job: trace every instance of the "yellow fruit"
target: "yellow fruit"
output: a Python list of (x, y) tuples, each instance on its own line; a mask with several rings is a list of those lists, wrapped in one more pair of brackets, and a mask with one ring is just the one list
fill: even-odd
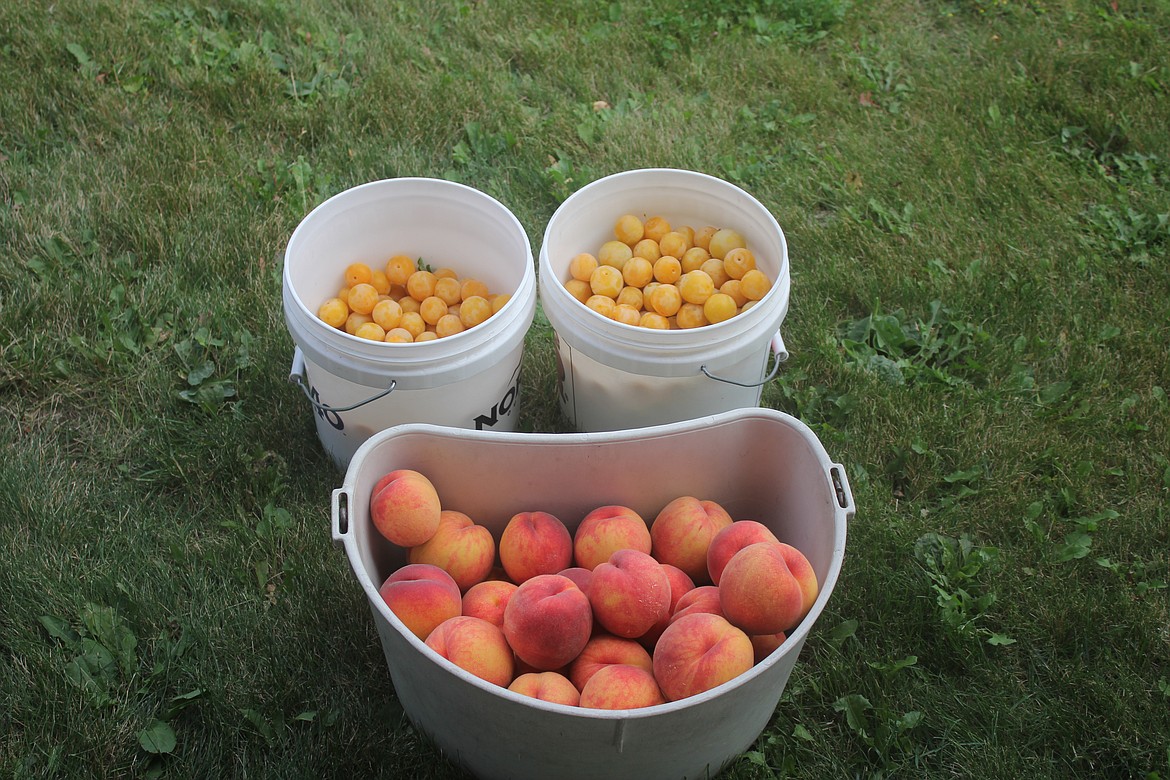
[(664, 330), (669, 330), (670, 326), (667, 318), (655, 312), (647, 311), (642, 313), (639, 325), (646, 328)]
[(622, 277), (627, 285), (639, 288), (643, 287), (654, 278), (654, 267), (651, 262), (641, 257), (631, 257), (622, 268)]
[(629, 245), (617, 240), (612, 240), (604, 243), (600, 248), (597, 255), (597, 259), (600, 265), (609, 266), (620, 269), (628, 259), (634, 255)]
[(570, 276), (573, 279), (588, 282), (593, 271), (598, 267), (599, 263), (596, 257), (589, 253), (579, 253), (570, 260), (569, 268)]
[(695, 246), (690, 249), (680, 258), (681, 268), (683, 273), (687, 273), (691, 271), (698, 270), (711, 257), (707, 250), (701, 247)]
[(414, 335), (408, 330), (404, 328), (398, 327), (387, 332), (384, 338), (384, 342), (389, 343), (412, 343), (414, 340)]
[(405, 286), (408, 279), (417, 269), (416, 265), (414, 260), (407, 255), (393, 255), (387, 262), (385, 272), (386, 275), (393, 285)]
[(589, 282), (574, 278), (565, 283), (565, 287), (571, 296), (584, 303), (593, 293)]
[(659, 241), (659, 247), (663, 255), (667, 255), (675, 257), (681, 257), (691, 247), (684, 235), (676, 231), (672, 231), (665, 234)]
[(707, 298), (703, 305), (703, 313), (708, 323), (720, 323), (733, 317), (738, 313), (738, 308), (731, 296), (721, 293), (716, 293)]
[(368, 314), (363, 314), (355, 312), (351, 312), (347, 319), (344, 327), (347, 333), (351, 335), (355, 335), (358, 329), (363, 325), (373, 320)]
[(318, 308), (318, 317), (324, 322), (331, 327), (338, 328), (343, 328), (350, 312), (347, 303), (339, 298), (335, 297), (327, 300)]
[(475, 279), (466, 279), (461, 283), (460, 290), (460, 298), (464, 301), (471, 297), (479, 297), (487, 300), (490, 296), (490, 291), (486, 283)]
[(622, 288), (619, 294), (615, 300), (616, 304), (630, 306), (640, 311), (643, 307), (645, 299), (643, 290), (637, 287), (631, 286), (627, 286)]
[(443, 300), (436, 296), (431, 296), (421, 301), (419, 312), (424, 322), (430, 325), (435, 325), (440, 319), (448, 314), (448, 304)]
[(706, 261), (700, 266), (700, 270), (709, 275), (717, 288), (731, 278), (725, 269), (724, 264), (725, 261), (712, 257)]
[(683, 302), (679, 288), (674, 285), (661, 284), (652, 291), (647, 300), (648, 309), (664, 317), (669, 317), (676, 314)]
[(605, 317), (611, 318), (617, 305), (613, 298), (603, 295), (592, 295), (586, 302), (586, 306)]
[(403, 328), (409, 332), (414, 339), (421, 333), (426, 330), (426, 323), (418, 312), (404, 312), (400, 321), (399, 327)]
[(663, 255), (654, 263), (653, 270), (653, 275), (655, 280), (661, 283), (668, 284), (674, 284), (681, 278), (682, 272), (682, 267), (680, 262), (676, 257), (669, 255)]
[(597, 268), (591, 276), (590, 287), (595, 295), (603, 295), (615, 300), (624, 285), (624, 279), (621, 271), (615, 267), (607, 265), (602, 265)]
[(652, 239), (646, 238), (637, 243), (633, 248), (633, 255), (647, 260), (652, 263), (656, 261), (661, 257), (663, 253), (658, 243)]
[(406, 288), (409, 295), (420, 303), (428, 297), (433, 296), (437, 282), (437, 277), (431, 272), (423, 270), (419, 270), (411, 274), (406, 283)]
[(733, 229), (725, 228), (716, 232), (711, 238), (708, 250), (712, 256), (722, 260), (729, 251), (735, 248), (739, 248), (746, 247), (746, 243), (742, 235)]
[(436, 277), (435, 289), (433, 294), (441, 299), (448, 305), (454, 305), (459, 303), (462, 299), (462, 286), (459, 280), (453, 277)]
[(694, 232), (693, 244), (695, 246), (708, 251), (711, 239), (718, 231), (718, 228), (714, 226), (706, 226)]
[(369, 314), (377, 303), (379, 294), (373, 286), (367, 283), (359, 283), (351, 288), (348, 297), (348, 304), (351, 311), (363, 314)]
[(372, 270), (371, 275), (370, 283), (378, 291), (379, 295), (386, 295), (390, 292), (392, 285), (389, 279), (383, 271), (379, 270)]
[(741, 280), (741, 290), (743, 295), (750, 300), (754, 301), (762, 299), (767, 293), (771, 286), (771, 281), (765, 274), (757, 269), (754, 269), (745, 273)]
[(693, 303), (684, 303), (677, 313), (676, 318), (677, 324), (680, 329), (690, 329), (699, 327), (708, 324), (704, 314), (702, 305)]
[(700, 305), (715, 292), (715, 285), (711, 277), (700, 269), (685, 274), (680, 278), (678, 286), (682, 299), (686, 302)]
[(756, 268), (754, 254), (745, 247), (738, 247), (731, 250), (724, 256), (723, 261), (724, 268), (728, 276), (733, 279), (741, 279), (746, 272)]
[(375, 306), (371, 313), (372, 320), (383, 328), (387, 332), (398, 326), (400, 320), (403, 312), (399, 303), (391, 299), (387, 299), (378, 302)]
[(720, 286), (719, 292), (730, 296), (735, 302), (738, 307), (742, 307), (748, 300), (743, 294), (741, 288), (742, 284), (739, 279), (730, 279)]
[(354, 335), (360, 338), (380, 342), (384, 340), (385, 336), (385, 331), (381, 326), (376, 323), (371, 321), (360, 326), (357, 330)]
[(345, 269), (344, 278), (346, 283), (349, 287), (353, 287), (359, 284), (369, 284), (371, 280), (372, 274), (370, 267), (364, 263), (356, 262), (351, 264)]
[(464, 331), (465, 327), (459, 317), (451, 314), (447, 314), (441, 318), (435, 325), (435, 332), (439, 338), (451, 336)]
[(644, 226), (644, 237), (651, 239), (657, 242), (667, 233), (671, 231), (671, 225), (666, 219), (660, 216), (653, 216), (645, 221)]
[(614, 232), (616, 239), (626, 244), (632, 246), (642, 239), (644, 235), (644, 227), (642, 221), (634, 215), (630, 214), (626, 214), (618, 218), (614, 227)]
[(466, 328), (471, 328), (487, 320), (493, 314), (491, 305), (485, 297), (479, 296), (470, 296), (461, 303), (458, 316)]

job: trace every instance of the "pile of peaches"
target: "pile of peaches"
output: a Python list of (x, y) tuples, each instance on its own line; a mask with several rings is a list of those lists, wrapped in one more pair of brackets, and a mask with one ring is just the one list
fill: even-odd
[(589, 511), (572, 534), (562, 520), (544, 511), (521, 512), (510, 518), (498, 539), (464, 513), (443, 508), (433, 483), (418, 471), (403, 469), (384, 474), (371, 492), (370, 515), (373, 525), (389, 542), (407, 549), (407, 563), (389, 575), (380, 587), (381, 596), (403, 625), (434, 651), (470, 674), (518, 693), (558, 704), (610, 710), (646, 707), (693, 696), (734, 679), (773, 652), (808, 613), (818, 593), (818, 580), (806, 557), (755, 520), (734, 520), (717, 502), (683, 495), (667, 503), (650, 523), (629, 507), (608, 504)]

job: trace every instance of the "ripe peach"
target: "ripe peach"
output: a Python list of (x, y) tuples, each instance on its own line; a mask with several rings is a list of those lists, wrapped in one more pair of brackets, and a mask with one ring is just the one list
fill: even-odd
[(593, 622), (589, 599), (570, 579), (556, 574), (536, 576), (520, 584), (505, 607), (503, 631), (517, 657), (538, 671), (554, 670), (564, 666), (574, 659), (585, 646), (592, 632)]
[(728, 621), (749, 634), (767, 634), (790, 630), (797, 625), (804, 614), (804, 595), (801, 585), (788, 568), (782, 551), (778, 543), (760, 542), (746, 546), (734, 555), (724, 569), (718, 586), (721, 608)]
[(428, 564), (408, 564), (396, 570), (384, 581), (379, 590), (381, 596), (391, 610), (405, 626), (422, 641), (440, 624), (450, 618), (461, 614), (461, 603), (458, 585), (448, 573), (439, 567)]
[(505, 527), (500, 538), (499, 553), (501, 564), (513, 582), (519, 584), (539, 574), (554, 574), (572, 564), (572, 538), (566, 526), (555, 516), (545, 512), (520, 512), (511, 518)]
[(709, 581), (707, 562), (707, 552), (711, 541), (718, 532), (732, 524), (732, 518), (717, 502), (682, 496), (671, 501), (657, 515), (650, 528), (654, 555), (660, 562), (675, 565), (683, 571), (697, 584), (704, 584)]
[(665, 703), (666, 700), (653, 674), (641, 667), (622, 664), (612, 664), (604, 667), (596, 672), (585, 685), (581, 693), (579, 706), (590, 708), (611, 710), (640, 708)]
[(780, 543), (777, 538), (767, 526), (753, 520), (739, 520), (719, 531), (711, 540), (707, 554), (707, 567), (712, 582), (718, 585), (723, 570), (733, 555), (750, 544), (761, 542)]
[(616, 664), (624, 664), (643, 668), (648, 672), (652, 672), (652, 660), (649, 652), (637, 641), (600, 632), (594, 634), (577, 657), (568, 667), (568, 678), (579, 691), (597, 671), (606, 666)]
[(754, 658), (754, 662), (758, 664), (781, 646), (786, 639), (786, 632), (778, 632), (774, 634), (754, 635), (750, 636), (753, 648)]
[(408, 558), (409, 563), (429, 563), (444, 568), (453, 578), (463, 593), (472, 586), (486, 579), (493, 567), (495, 556), (495, 542), (489, 529), (481, 525), (476, 525), (467, 514), (451, 510), (441, 510), (439, 524), (433, 536), (427, 542), (409, 549)]
[(426, 645), (440, 655), (466, 671), (486, 681), (502, 686), (508, 686), (513, 678), (514, 668), (512, 652), (500, 628), (488, 621), (473, 617), (457, 616), (444, 621), (426, 639)]
[(650, 629), (639, 637), (638, 641), (651, 650), (658, 638), (669, 623), (676, 606), (684, 594), (694, 589), (695, 585), (689, 576), (679, 568), (670, 564), (660, 564), (670, 583), (671, 598), (668, 610)]
[(581, 567), (569, 567), (557, 573), (568, 578), (574, 582), (587, 596), (592, 578), (592, 570)]
[(754, 662), (753, 647), (748, 635), (719, 615), (701, 613), (687, 615), (672, 623), (663, 633), (656, 646), (653, 656), (654, 675), (667, 699), (673, 701), (697, 694), (727, 682), (750, 669)]
[(816, 574), (807, 558), (796, 547), (783, 543), (779, 543), (784, 560), (790, 571), (799, 583), (803, 594), (802, 611), (802, 618), (809, 612), (819, 593), (819, 585)]
[(592, 570), (609, 559), (614, 552), (621, 549), (634, 549), (650, 555), (652, 548), (650, 533), (643, 518), (635, 511), (627, 507), (616, 505), (607, 505), (595, 509), (587, 514), (578, 527), (574, 536), (574, 554), (577, 566)]
[(439, 498), (434, 487), (427, 477), (416, 471), (402, 469), (390, 472), (379, 480), (371, 497), (370, 516), (377, 530), (388, 540), (403, 547), (413, 547), (429, 540), (438, 527), (441, 510)]
[(672, 623), (676, 620), (688, 614), (703, 613), (723, 616), (720, 604), (718, 587), (713, 585), (706, 585), (697, 587), (686, 593), (678, 602), (669, 622)]
[(670, 581), (659, 563), (647, 553), (632, 549), (622, 549), (614, 552), (607, 562), (600, 564), (594, 569), (588, 596), (595, 620), (606, 630), (620, 637), (631, 638), (638, 637), (650, 630), (669, 610), (671, 595)]
[(517, 588), (516, 584), (503, 580), (486, 580), (470, 587), (462, 596), (462, 615), (478, 617), (502, 627), (504, 610), (509, 600)]
[(564, 676), (555, 671), (525, 673), (516, 677), (508, 687), (511, 691), (544, 701), (572, 706), (578, 706), (580, 695), (578, 689)]

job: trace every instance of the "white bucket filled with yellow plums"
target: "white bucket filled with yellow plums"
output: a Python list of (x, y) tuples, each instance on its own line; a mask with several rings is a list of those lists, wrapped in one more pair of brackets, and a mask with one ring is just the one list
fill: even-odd
[(560, 405), (579, 431), (606, 431), (665, 424), (760, 404), (763, 386), (773, 378), (788, 354), (779, 330), (788, 309), (790, 282), (787, 243), (782, 229), (764, 204), (738, 186), (704, 173), (675, 169), (640, 169), (618, 173), (590, 183), (566, 199), (548, 222), (539, 256), (539, 294), (543, 309), (555, 331)]

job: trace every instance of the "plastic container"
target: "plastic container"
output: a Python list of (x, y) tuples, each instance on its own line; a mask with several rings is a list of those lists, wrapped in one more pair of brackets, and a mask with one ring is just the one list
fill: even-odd
[[(709, 175), (677, 169), (639, 169), (615, 174), (590, 183), (566, 199), (548, 222), (539, 256), (539, 291), (543, 308), (556, 334), (561, 408), (579, 431), (603, 431), (670, 423), (738, 408), (759, 406), (762, 389), (788, 355), (778, 330), (788, 310), (790, 278), (786, 239), (776, 220), (760, 202), (739, 187)], [(613, 238), (613, 223), (626, 212), (645, 218), (659, 214), (675, 225), (689, 225), (697, 230), (707, 225), (737, 229), (745, 238), (760, 268), (773, 282), (771, 290), (752, 309), (723, 322), (689, 330), (659, 331), (617, 323), (580, 304), (565, 288), (570, 260), (580, 252), (595, 253), (604, 242)], [(769, 352), (775, 356), (776, 368), (766, 374)]]
[[(373, 433), (398, 424), (420, 422), (469, 429), (514, 430), (519, 416), (519, 373), (525, 335), (535, 314), (536, 286), (533, 258), (527, 234), (513, 214), (497, 200), (472, 188), (448, 180), (401, 178), (370, 182), (335, 195), (310, 212), (292, 234), (284, 256), (283, 301), (286, 324), (296, 345), (289, 379), (301, 385), (313, 409), (319, 440), (342, 471), (358, 447)], [(511, 300), (486, 322), (453, 336), (416, 344), (386, 344), (360, 339), (325, 324), (315, 314), (321, 303), (337, 293), (347, 265), (358, 260), (380, 269), (391, 255), (400, 253), (421, 259), (435, 267), (451, 267), (462, 277), (484, 281), (492, 293), (511, 293)]]
[[(611, 433), (529, 434), (464, 431), (421, 425), (403, 426), (374, 435), (356, 454), (332, 503), (333, 538), (343, 549), (367, 598), (397, 695), (410, 719), (454, 761), (480, 778), (589, 779), (707, 778), (748, 748), (768, 724), (806, 639), (833, 592), (843, 561), (847, 521), (855, 512), (843, 467), (832, 462), (813, 433), (797, 419), (769, 409), (745, 409), (670, 425)], [(405, 559), (404, 551), (384, 541), (373, 527), (368, 513), (369, 495), (379, 477), (396, 468), (414, 468), (431, 478), (445, 507), (465, 512), (498, 536), (513, 513), (538, 509), (556, 514), (573, 530), (588, 511), (609, 502), (629, 506), (651, 521), (665, 504), (682, 494), (720, 501), (735, 519), (755, 518), (806, 554), (822, 588), (809, 614), (778, 649), (740, 677), (694, 697), (647, 708), (609, 711), (577, 708), (537, 701), (485, 682), (440, 657), (404, 627), (379, 596), (378, 587)]]

